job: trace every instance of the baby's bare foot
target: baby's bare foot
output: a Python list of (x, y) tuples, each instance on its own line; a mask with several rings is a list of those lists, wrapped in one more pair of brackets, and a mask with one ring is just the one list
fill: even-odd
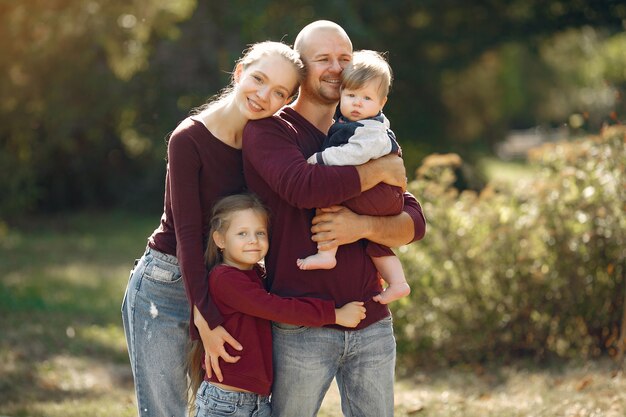
[(373, 297), (373, 300), (382, 304), (388, 304), (396, 300), (406, 296), (410, 294), (410, 288), (407, 282), (403, 282), (405, 283), (393, 284), (390, 285), (379, 294)]
[(336, 265), (336, 258), (332, 255), (325, 252), (321, 252), (314, 255), (309, 256), (306, 258), (297, 260), (297, 266), (302, 270), (330, 269), (333, 269)]

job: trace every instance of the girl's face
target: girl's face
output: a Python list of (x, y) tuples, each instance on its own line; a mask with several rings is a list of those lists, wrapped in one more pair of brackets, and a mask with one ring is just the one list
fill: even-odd
[(361, 88), (355, 89), (350, 89), (344, 88), (341, 94), (340, 108), (342, 115), (351, 121), (356, 121), (375, 116), (381, 111), (388, 97), (381, 98), (379, 93), (380, 81), (376, 79), (372, 79), (364, 84)]
[(226, 231), (222, 232), (214, 232), (213, 238), (217, 246), (223, 250), (223, 259), (225, 264), (244, 270), (249, 270), (265, 256), (268, 250), (269, 245), (267, 225), (267, 220), (264, 215), (252, 209), (247, 209), (234, 212), (230, 216), (230, 224)]
[(275, 54), (264, 56), (244, 69), (242, 65), (238, 65), (235, 71), (236, 94), (235, 99), (242, 114), (249, 120), (255, 120), (271, 116), (286, 104), (291, 97), (297, 85), (297, 72), (293, 65), (280, 55)]

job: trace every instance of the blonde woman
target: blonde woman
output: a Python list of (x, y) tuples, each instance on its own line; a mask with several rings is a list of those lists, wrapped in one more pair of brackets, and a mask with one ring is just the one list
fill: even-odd
[(252, 45), (236, 64), (230, 85), (224, 92), (181, 122), (173, 132), (168, 143), (168, 159), (163, 214), (159, 225), (149, 238), (146, 250), (131, 272), (122, 307), (122, 313), (140, 416), (184, 416), (187, 412), (187, 376), (185, 370), (185, 353), (189, 338), (202, 341), (207, 357), (207, 373), (222, 379), (218, 363), (220, 357), (227, 362), (236, 362), (238, 358), (228, 354), (224, 348), (225, 343), (240, 351), (241, 345), (223, 329), (221, 315), (209, 297), (207, 274), (204, 258), (204, 246), (209, 228), (208, 222), (213, 204), (223, 196), (241, 192), (245, 186), (243, 175), (241, 144), (243, 129), (248, 121), (269, 117), (286, 104), (295, 94), (303, 74), (303, 66), (298, 54), (285, 44), (274, 42), (264, 42)]

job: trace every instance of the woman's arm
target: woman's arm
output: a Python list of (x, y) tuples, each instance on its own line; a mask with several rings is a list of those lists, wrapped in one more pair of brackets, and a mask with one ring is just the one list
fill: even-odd
[(239, 358), (228, 355), (223, 344), (228, 343), (238, 350), (242, 348), (221, 326), (222, 320), (221, 314), (210, 298), (207, 274), (203, 253), (203, 221), (199, 187), (199, 175), (202, 165), (193, 137), (185, 130), (177, 131), (171, 136), (168, 146), (168, 172), (170, 184), (169, 192), (174, 220), (177, 245), (177, 257), (185, 284), (186, 294), (190, 305), (193, 309), (190, 326), (191, 337), (200, 337), (207, 356), (207, 374), (215, 373), (221, 379), (221, 372), (218, 361), (220, 357), (227, 362), (236, 362)]

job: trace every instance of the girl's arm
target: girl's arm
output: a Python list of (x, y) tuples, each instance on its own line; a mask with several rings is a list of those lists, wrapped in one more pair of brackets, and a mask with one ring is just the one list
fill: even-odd
[(282, 297), (267, 292), (260, 281), (252, 279), (243, 272), (232, 268), (228, 268), (211, 275), (210, 284), (212, 294), (223, 305), (232, 312), (238, 312), (272, 321), (277, 321), (290, 324), (317, 327), (330, 324), (338, 324), (348, 327), (355, 327), (365, 315), (365, 309), (362, 302), (349, 303), (339, 309), (335, 309), (334, 301), (310, 297)]

